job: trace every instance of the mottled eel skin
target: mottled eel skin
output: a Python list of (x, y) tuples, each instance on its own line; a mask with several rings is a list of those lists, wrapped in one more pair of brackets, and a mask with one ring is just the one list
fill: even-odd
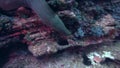
[(27, 7), (33, 9), (39, 17), (40, 17), (44, 24), (48, 25), (49, 26), (62, 33), (65, 35), (71, 35), (71, 32), (67, 29), (62, 21), (58, 16), (58, 15), (54, 13), (48, 5), (46, 1), (44, 0), (0, 0), (0, 8), (2, 8), (4, 10), (10, 10), (15, 9), (21, 6)]

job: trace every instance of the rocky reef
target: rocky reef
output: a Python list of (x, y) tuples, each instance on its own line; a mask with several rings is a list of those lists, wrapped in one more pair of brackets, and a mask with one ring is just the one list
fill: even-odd
[[(14, 10), (8, 11), (4, 11), (0, 9), (0, 58), (0, 67), (7, 68), (80, 68), (78, 67), (82, 66), (82, 68), (119, 68), (120, 60), (119, 52), (120, 52), (120, 21), (120, 1), (118, 0), (109, 0), (111, 1), (105, 0), (74, 0), (46, 0), (46, 1), (55, 14), (57, 14), (63, 22), (65, 26), (71, 33), (71, 35), (66, 35), (61, 32), (63, 31), (57, 31), (51, 27), (43, 23), (42, 19), (38, 17), (38, 16), (34, 11), (29, 8), (24, 7), (22, 6)], [(55, 24), (53, 24), (57, 26), (59, 25)], [(111, 64), (111, 67), (108, 66)]]

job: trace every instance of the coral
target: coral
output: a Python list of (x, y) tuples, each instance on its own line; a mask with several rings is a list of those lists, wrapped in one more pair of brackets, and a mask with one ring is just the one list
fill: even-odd
[(94, 37), (95, 36), (99, 37), (104, 35), (104, 32), (102, 27), (98, 26), (92, 26), (91, 29), (91, 33)]
[[(101, 6), (101, 4), (95, 4), (95, 2), (93, 1), (84, 1), (79, 3), (79, 1), (71, 0), (68, 1), (64, 0), (47, 0), (46, 3), (47, 1), (53, 10), (55, 8), (53, 7), (58, 7), (57, 11), (54, 10), (58, 15), (54, 13), (52, 13), (56, 15), (60, 22), (62, 19), (63, 23), (62, 24), (69, 29), (73, 36), (72, 37), (61, 35), (63, 34), (59, 33), (63, 31), (57, 32), (53, 29), (50, 27), (45, 25), (39, 17), (31, 10), (21, 7), (16, 11), (16, 18), (15, 16), (11, 17), (13, 19), (9, 19), (10, 17), (5, 16), (1, 16), (0, 20), (1, 19), (2, 20), (7, 18), (7, 20), (5, 20), (5, 22), (0, 23), (1, 25), (2, 31), (3, 29), (4, 34), (2, 32), (0, 37), (0, 46), (2, 47), (13, 40), (15, 41), (19, 41), (28, 45), (29, 50), (36, 56), (40, 56), (44, 54), (49, 54), (49, 50), (54, 53), (60, 50), (68, 48), (74, 46), (87, 46), (91, 44), (91, 45), (113, 40), (116, 35), (117, 32), (115, 26), (111, 26), (115, 24), (115, 20), (113, 16), (108, 12), (105, 9), (106, 6)], [(54, 16), (51, 14), (50, 15), (50, 16), (46, 15), (45, 18), (46, 16), (50, 17), (49, 20), (50, 21), (51, 21), (53, 25), (55, 25), (56, 27), (56, 23), (54, 21), (59, 21), (55, 19), (54, 20)], [(62, 28), (61, 26), (57, 24), (61, 30)], [(10, 31), (10, 33), (8, 32), (4, 32), (5, 31)], [(27, 15), (27, 17), (24, 17), (24, 15)], [(51, 19), (51, 17), (52, 15), (53, 17), (53, 19)], [(35, 7), (34, 9), (37, 7), (33, 6)], [(60, 4), (65, 4), (63, 5)], [(59, 17), (61, 18), (60, 20)], [(42, 41), (47, 41), (45, 42)], [(40, 43), (45, 43), (43, 44)], [(118, 7), (117, 9), (119, 9)], [(46, 19), (45, 21), (47, 21)], [(12, 21), (12, 25), (11, 23)], [(81, 9), (82, 8), (84, 9)], [(66, 30), (65, 31), (66, 33)], [(45, 44), (46, 43), (48, 44)], [(53, 23), (54, 22), (54, 24)]]
[(58, 44), (51, 42), (47, 42), (49, 41), (45, 42), (47, 41), (43, 42), (45, 41), (41, 42), (39, 42), (35, 45), (33, 47), (33, 45), (28, 47), (29, 51), (35, 56), (40, 56), (46, 54), (51, 54), (57, 52), (57, 46), (56, 45)]
[(11, 18), (4, 15), (1, 15), (0, 18), (0, 31), (3, 32), (7, 32), (11, 30), (12, 30), (12, 20), (11, 22), (12, 19)]
[[(109, 15), (107, 15), (102, 18), (101, 17), (101, 21), (97, 21), (95, 24), (102, 27), (104, 32), (106, 33), (104, 34), (110, 34), (108, 33), (112, 30), (113, 31), (115, 30), (115, 26), (111, 26), (109, 25), (114, 25), (115, 24), (115, 20), (112, 16), (108, 14)], [(115, 33), (113, 33), (113, 34), (114, 34)]]
[(83, 28), (78, 28), (78, 30), (75, 34), (76, 37), (84, 37), (85, 33), (82, 29)]
[[(29, 0), (19, 1), (21, 0), (17, 1), (16, 0), (8, 1), (10, 0), (2, 1), (4, 0), (0, 1), (1, 5), (0, 3), (0, 8), (3, 8), (1, 9), (8, 11), (6, 10), (11, 10), (19, 8), (21, 6), (25, 7), (30, 8), (33, 10), (34, 10), (34, 11), (38, 16), (39, 17), (42, 19), (41, 21), (48, 26), (49, 26), (61, 33), (65, 34), (66, 35), (70, 35), (71, 33), (65, 26), (63, 22), (55, 12), (51, 9), (46, 1), (47, 0), (44, 0), (40, 1), (42, 0), (37, 0), (33, 1)], [(23, 14), (20, 15), (25, 16), (25, 14), (21, 15)], [(45, 7), (44, 8), (44, 9), (41, 8)], [(18, 4), (13, 4), (16, 3)]]
[[(43, 13), (46, 12), (50, 15), (44, 14), (39, 15), (44, 17), (40, 19), (37, 15), (36, 15), (34, 11), (28, 8), (24, 8), (24, 6), (21, 7), (14, 11), (14, 15), (10, 16), (6, 14), (7, 12), (11, 13), (13, 11), (8, 11), (4, 12), (4, 14), (0, 12), (0, 67), (7, 61), (3, 68), (80, 68), (78, 67), (87, 68), (119, 68), (120, 60), (120, 45), (119, 40), (120, 30), (119, 25), (120, 27), (119, 16), (119, 0), (114, 0), (109, 1), (105, 0), (100, 1), (94, 0), (48, 0), (44, 0), (44, 5), (43, 7), (48, 7), (47, 8), (47, 9), (42, 10)], [(56, 22), (57, 20), (57, 27), (58, 25), (60, 29), (63, 29), (61, 25), (58, 24), (60, 21), (72, 34), (69, 36), (64, 35), (61, 30), (57, 32), (55, 29), (44, 24), (45, 23), (50, 23), (55, 26), (56, 26)], [(39, 14), (41, 10), (37, 10), (42, 8), (32, 4), (35, 10), (36, 10)], [(52, 10), (49, 13), (49, 6)], [(45, 6), (46, 2), (49, 5)], [(40, 0), (41, 2), (42, 4), (43, 0)], [(115, 40), (117, 36), (118, 40)], [(43, 22), (41, 21), (44, 20)]]

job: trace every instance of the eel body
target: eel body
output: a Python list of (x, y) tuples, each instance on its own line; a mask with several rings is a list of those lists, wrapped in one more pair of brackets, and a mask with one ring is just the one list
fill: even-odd
[(61, 19), (58, 17), (58, 15), (53, 12), (51, 8), (50, 8), (45, 0), (0, 0), (0, 8), (2, 8), (4, 10), (10, 10), (15, 9), (21, 6), (27, 7), (33, 9), (36, 13), (41, 19), (43, 22), (45, 24), (49, 26), (62, 33), (66, 35), (70, 35), (71, 33), (65, 26)]

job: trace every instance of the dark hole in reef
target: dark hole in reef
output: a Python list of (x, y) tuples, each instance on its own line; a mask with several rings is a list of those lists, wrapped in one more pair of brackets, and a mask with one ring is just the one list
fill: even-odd
[[(18, 9), (14, 9), (6, 11), (1, 8), (0, 9), (0, 14), (1, 14), (12, 17), (15, 16), (16, 16), (16, 10)], [(24, 13), (20, 15), (24, 18), (27, 18), (31, 16), (32, 13), (33, 12), (30, 12), (31, 14), (27, 13), (29, 14), (24, 14)], [(26, 7), (24, 7), (25, 9), (31, 11), (31, 9)]]
[(59, 34), (61, 33), (55, 32), (51, 32), (50, 36), (52, 37), (50, 38), (54, 38), (55, 41), (60, 45), (68, 45), (69, 44), (66, 38), (64, 38)]
[(20, 42), (15, 42), (17, 43), (11, 43), (5, 44), (9, 47), (4, 47), (0, 48), (0, 67), (2, 68), (4, 65), (9, 59), (9, 55), (13, 52), (15, 52), (21, 50), (27, 50), (27, 45)]
[(107, 64), (111, 62), (112, 62), (114, 61), (109, 58), (105, 58), (105, 60), (100, 63), (103, 64), (107, 63)]
[(63, 45), (68, 45), (69, 44), (67, 40), (68, 39), (61, 38), (60, 37), (57, 41), (58, 44), (62, 46)]
[(15, 11), (16, 9), (11, 10), (7, 11), (6, 11), (1, 8), (0, 9), (0, 13), (4, 15), (11, 16), (15, 16)]
[(92, 65), (91, 64), (91, 61), (90, 60), (87, 56), (86, 54), (82, 54), (83, 61), (83, 65), (84, 64), (88, 66)]
[(105, 60), (100, 63), (103, 64), (110, 64), (114, 63), (120, 65), (120, 60), (116, 59), (105, 58)]
[(120, 34), (114, 38), (116, 39), (114, 40), (120, 40)]

